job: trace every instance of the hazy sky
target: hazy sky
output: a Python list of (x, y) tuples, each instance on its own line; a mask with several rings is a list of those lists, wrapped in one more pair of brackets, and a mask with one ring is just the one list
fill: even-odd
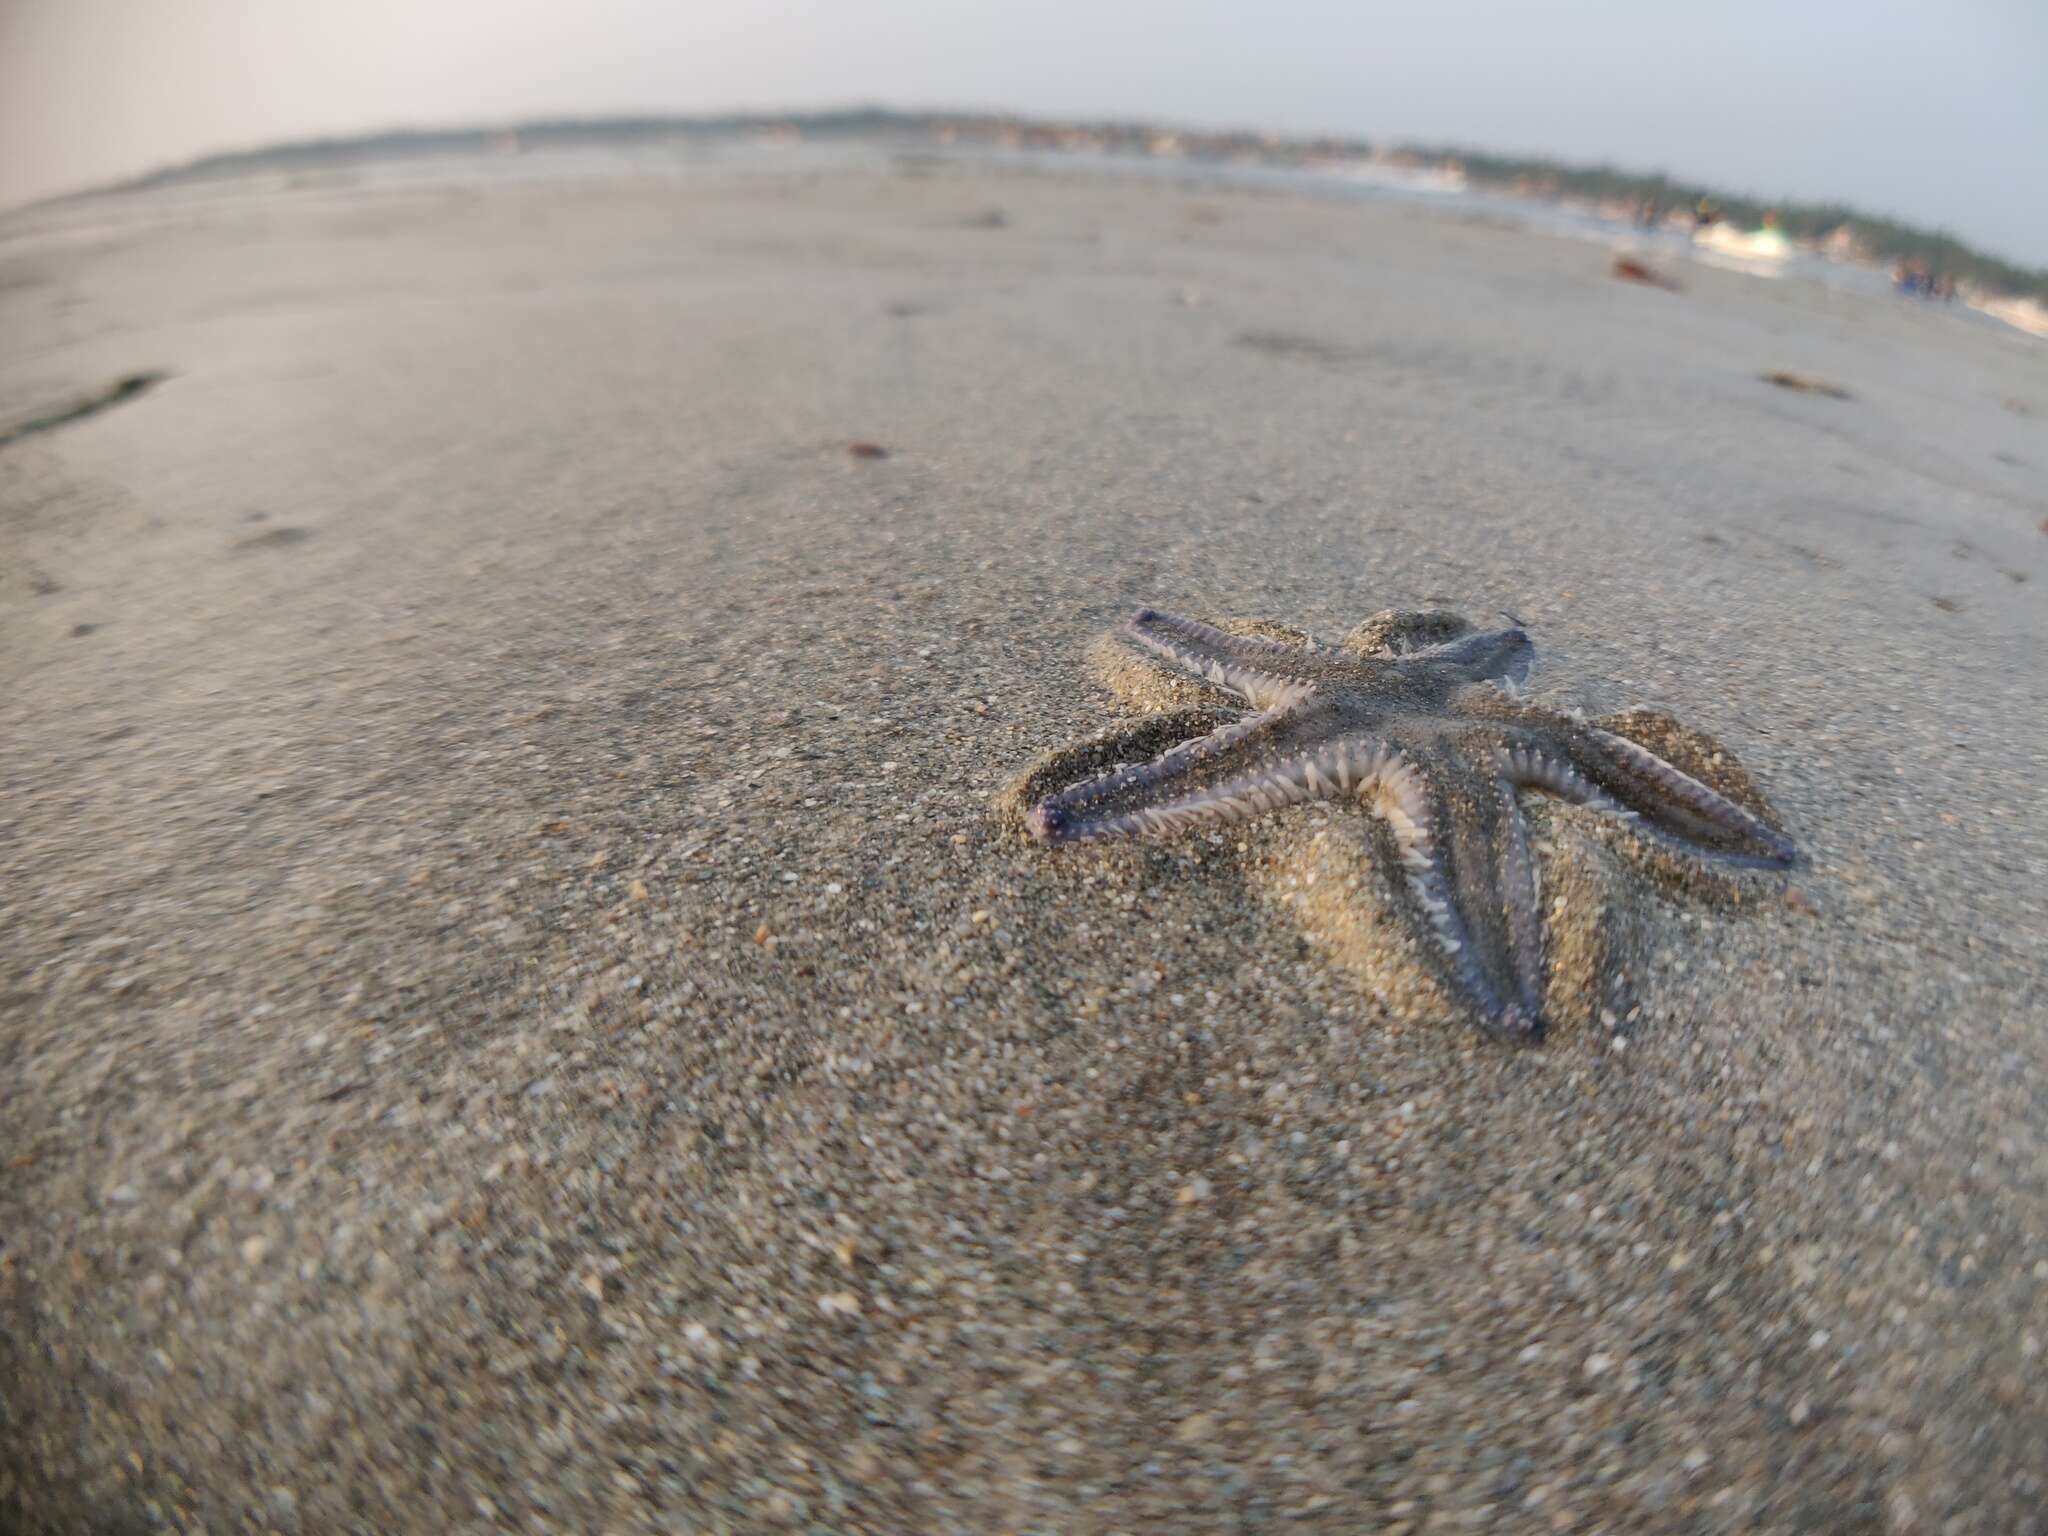
[(2016, 260), (2048, 266), (2048, 0), (1582, 0), (1424, 0), (1400, 6), (1345, 0), (428, 0), (0, 0), (0, 207), (225, 149), (297, 137), (558, 114), (707, 111), (851, 104), (1006, 108), (1041, 114), (1153, 116), (1191, 123), (1441, 141), (1654, 168), (1766, 195), (1834, 198), (1947, 228)]

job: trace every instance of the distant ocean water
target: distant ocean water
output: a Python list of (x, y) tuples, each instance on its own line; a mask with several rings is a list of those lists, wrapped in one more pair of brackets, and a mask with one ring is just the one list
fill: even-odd
[[(1893, 293), (1889, 274), (1877, 268), (1838, 262), (1795, 248), (1768, 265), (1735, 262), (1695, 244), (1683, 231), (1641, 227), (1588, 207), (1453, 183), (1437, 173), (1376, 164), (1362, 168), (1282, 166), (1173, 157), (1013, 148), (975, 143), (940, 145), (920, 136), (879, 135), (798, 142), (739, 135), (650, 143), (550, 147), (515, 153), (401, 153), (316, 166), (254, 159), (230, 174), (196, 176), (45, 203), (0, 215), (0, 255), (58, 248), (145, 227), (206, 222), (276, 197), (349, 202), (371, 195), (442, 195), (480, 186), (630, 177), (636, 180), (691, 177), (708, 169), (779, 171), (855, 166), (880, 169), (908, 162), (1032, 170), (1044, 174), (1096, 174), (1200, 186), (1262, 188), (1339, 201), (1407, 204), (1462, 218), (1630, 250), (1670, 265), (1697, 260), (1777, 280), (1807, 281), (1841, 291), (1881, 297)], [(1964, 322), (2006, 327), (1999, 319), (1959, 304), (1932, 305)]]

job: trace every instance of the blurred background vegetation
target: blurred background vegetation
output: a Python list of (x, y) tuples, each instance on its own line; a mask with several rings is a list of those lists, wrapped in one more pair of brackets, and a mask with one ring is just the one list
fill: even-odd
[(1597, 201), (1653, 202), (1664, 210), (1694, 208), (1704, 199), (1732, 224), (1754, 228), (1769, 214), (1790, 239), (1819, 241), (1845, 229), (1868, 259), (1884, 263), (1916, 259), (1936, 273), (2006, 296), (2048, 299), (2048, 270), (2024, 268), (1973, 248), (1946, 232), (1926, 229), (1835, 203), (1770, 202), (1670, 178), (1661, 172), (1637, 173), (1606, 166), (1572, 166), (1545, 159), (1504, 156), (1454, 148), (1410, 146), (1405, 152), (1427, 162), (1457, 161), (1472, 182)]

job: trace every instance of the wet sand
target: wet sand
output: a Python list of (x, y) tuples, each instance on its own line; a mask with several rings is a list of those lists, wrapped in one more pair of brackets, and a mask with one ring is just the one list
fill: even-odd
[[(26, 1531), (447, 1531), (2033, 1530), (2048, 1495), (2048, 939), (2042, 602), (2048, 559), (2048, 348), (1926, 307), (1692, 269), (1677, 295), (1612, 280), (1602, 249), (1396, 208), (1079, 177), (792, 169), (204, 201), (72, 239), (0, 244), (0, 420), (20, 423), (154, 369), (156, 388), (0, 450), (0, 1521)], [(1662, 707), (1734, 750), (1812, 859), (1782, 898), (1739, 912), (1641, 891), (1639, 1014), (1517, 1051), (1385, 1002), (1307, 937), (1270, 864), (1349, 813), (1305, 806), (1253, 837), (1045, 852), (989, 809), (1013, 774), (1118, 717), (1088, 645), (1139, 603), (1341, 633), (1378, 608), (1441, 605), (1528, 624), (1547, 695), (1594, 711)], [(1772, 387), (1771, 371), (1835, 384), (1851, 399)]]

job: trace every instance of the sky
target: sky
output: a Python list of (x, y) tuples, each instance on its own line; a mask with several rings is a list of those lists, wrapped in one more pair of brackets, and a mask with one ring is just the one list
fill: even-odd
[(1944, 229), (2025, 265), (2048, 267), (2048, 0), (1420, 0), (1403, 6), (1356, 0), (548, 0), (0, 0), (0, 207), (132, 175), (215, 151), (390, 128), (498, 123), (539, 116), (779, 110), (856, 104), (1009, 110), (1035, 115), (1144, 117), (1191, 124), (1453, 144), (1666, 171), (1743, 194), (1842, 202)]

